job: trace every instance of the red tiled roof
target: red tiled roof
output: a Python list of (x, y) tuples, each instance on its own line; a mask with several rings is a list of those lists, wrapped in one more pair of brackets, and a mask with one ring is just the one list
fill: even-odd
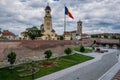
[(58, 36), (55, 32), (55, 37), (59, 37)]
[(87, 36), (89, 35), (84, 33), (82, 34), (80, 35), (82, 36)]
[(2, 33), (3, 36), (15, 36), (15, 34), (7, 30), (4, 30)]
[(76, 29), (75, 31), (71, 31), (71, 33), (76, 33)]
[(120, 36), (120, 33), (101, 33), (99, 34), (91, 34), (94, 35), (103, 36), (107, 35), (118, 36), (116, 35)]
[(71, 35), (71, 32), (65, 32), (64, 35)]

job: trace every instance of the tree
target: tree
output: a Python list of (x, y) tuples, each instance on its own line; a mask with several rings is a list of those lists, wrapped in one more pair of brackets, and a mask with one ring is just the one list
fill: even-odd
[(70, 48), (66, 48), (64, 51), (67, 55), (71, 54), (72, 50)]
[(91, 35), (91, 38), (98, 38), (98, 36), (96, 35)]
[(96, 44), (96, 40), (94, 40), (93, 44)]
[(84, 46), (81, 45), (80, 48), (80, 52), (84, 52), (85, 50)]
[(8, 38), (3, 36), (0, 36), (0, 40), (8, 40)]
[(41, 37), (42, 35), (41, 30), (40, 30), (35, 26), (31, 27), (33, 28), (27, 28), (25, 32), (26, 32), (26, 36), (27, 35), (33, 40), (37, 37)]
[(72, 36), (70, 40), (73, 40)]
[(16, 53), (12, 51), (8, 54), (7, 58), (8, 56), (8, 63), (9, 61), (11, 65), (11, 69), (16, 59)]
[(108, 36), (106, 35), (104, 35), (104, 38), (108, 39)]
[(60, 40), (64, 40), (64, 37), (62, 36), (60, 36)]
[(47, 61), (52, 55), (52, 51), (50, 50), (48, 50), (44, 52), (45, 56), (46, 59), (47, 57)]
[(116, 36), (112, 36), (112, 39), (116, 39)]

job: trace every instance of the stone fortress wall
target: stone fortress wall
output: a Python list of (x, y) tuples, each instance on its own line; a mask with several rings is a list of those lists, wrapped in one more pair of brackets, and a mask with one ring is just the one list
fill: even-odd
[(64, 49), (68, 47), (72, 48), (71, 49), (75, 48), (73, 47), (77, 45), (78, 46), (80, 46), (82, 44), (84, 46), (91, 46), (93, 44), (94, 40), (95, 39), (85, 39), (81, 41), (75, 40), (20, 40), (22, 41), (18, 40), (0, 40), (0, 65), (3, 65), (1, 64), (2, 62), (7, 63), (7, 54), (12, 51), (15, 51), (17, 55), (17, 59), (16, 62), (24, 62), (32, 60), (44, 59), (44, 54), (42, 53), (46, 52), (44, 51), (49, 49), (52, 50), (53, 54), (52, 58), (53, 57), (59, 56), (61, 55), (65, 55), (64, 53)]
[[(67, 47), (71, 47), (69, 48), (73, 49), (73, 46), (78, 45), (82, 42), (78, 41), (74, 40), (75, 41), (69, 40), (61, 40), (63, 41), (57, 40), (33, 40), (35, 41), (29, 40), (19, 41), (15, 40), (17, 41), (0, 41), (0, 61), (3, 61), (6, 57), (7, 54), (11, 51), (15, 51), (17, 55), (19, 58), (24, 57), (29, 57), (38, 56), (42, 54), (43, 54), (43, 52), (47, 49), (49, 49), (53, 51), (53, 54), (56, 53), (54, 54), (58, 53), (62, 54), (64, 53), (64, 49)], [(92, 43), (87, 42), (89, 43), (87, 45), (86, 42), (81, 43), (86, 46), (90, 45)]]
[[(78, 41), (66, 40), (59, 41), (61, 40), (28, 40), (18, 41), (14, 41), (10, 40), (12, 41), (0, 41), (0, 64), (3, 65), (2, 62), (7, 63), (8, 63), (7, 61), (7, 57), (8, 53), (10, 53), (12, 51), (16, 52), (17, 58), (16, 63), (19, 62), (23, 62), (33, 60), (37, 60), (44, 59), (44, 54), (45, 50), (46, 50), (50, 49), (53, 53), (53, 56), (52, 57), (60, 56), (65, 55), (64, 53), (64, 49), (68, 47), (72, 49), (72, 51), (75, 45), (78, 45), (82, 42)], [(89, 42), (88, 44), (90, 44)], [(86, 43), (85, 44), (86, 46)]]

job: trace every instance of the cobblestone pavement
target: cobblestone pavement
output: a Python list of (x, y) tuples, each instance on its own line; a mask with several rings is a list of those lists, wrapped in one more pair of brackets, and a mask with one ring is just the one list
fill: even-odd
[[(119, 70), (112, 79), (113, 80), (120, 80), (120, 68)], [(120, 55), (119, 56), (119, 61), (120, 63)], [(119, 53), (120, 54), (120, 50)], [(119, 64), (119, 65), (120, 65), (120, 64)]]
[(113, 80), (120, 80), (120, 69), (112, 79)]

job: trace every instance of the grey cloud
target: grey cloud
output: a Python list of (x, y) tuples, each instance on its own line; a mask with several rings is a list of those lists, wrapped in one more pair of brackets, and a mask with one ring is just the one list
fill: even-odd
[[(77, 23), (76, 23), (79, 19), (83, 21), (83, 32), (91, 33), (104, 32), (120, 32), (120, 27), (119, 29), (120, 23), (120, 2), (119, 0), (80, 0), (60, 0), (59, 2), (53, 3), (55, 2), (50, 2), (49, 4), (52, 10), (52, 15), (53, 27), (59, 35), (63, 33), (64, 19), (64, 3), (66, 3), (66, 6), (69, 8), (75, 19), (73, 20), (66, 16), (67, 18), (67, 25), (65, 25), (70, 27), (67, 27), (68, 32), (69, 31), (75, 30), (77, 27)], [(4, 26), (4, 29), (9, 29), (16, 33), (20, 32), (16, 29), (19, 27), (20, 31), (25, 30), (25, 28), (30, 27), (34, 26), (32, 25), (37, 25), (37, 26), (41, 25), (44, 21), (44, 8), (46, 7), (47, 3), (49, 0), (10, 0), (2, 0), (2, 2), (0, 2), (0, 26)], [(12, 27), (14, 28), (9, 28)], [(109, 30), (106, 30), (107, 29)]]

